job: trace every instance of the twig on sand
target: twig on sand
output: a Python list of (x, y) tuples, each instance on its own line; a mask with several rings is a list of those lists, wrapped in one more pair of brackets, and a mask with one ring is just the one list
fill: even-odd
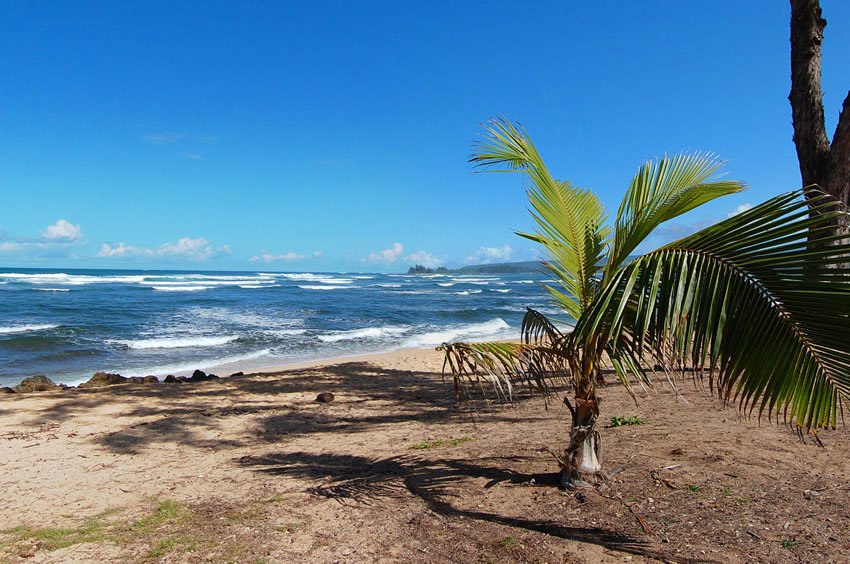
[(643, 531), (648, 534), (651, 533), (651, 530), (641, 515), (640, 515), (624, 500), (620, 494), (617, 494), (617, 498), (630, 512), (636, 519), (640, 525)]

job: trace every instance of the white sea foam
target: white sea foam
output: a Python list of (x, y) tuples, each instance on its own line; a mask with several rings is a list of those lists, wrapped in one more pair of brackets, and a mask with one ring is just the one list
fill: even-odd
[(132, 284), (141, 282), (145, 277), (141, 275), (111, 276), (75, 275), (64, 273), (42, 273), (38, 274), (18, 273), (0, 273), (0, 278), (19, 283), (72, 285), (73, 286), (93, 284), (114, 283), (128, 283)]
[(33, 332), (52, 329), (58, 327), (58, 325), (52, 324), (30, 324), (26, 325), (12, 326), (0, 327), (0, 335)]
[(407, 340), (406, 346), (427, 346), (438, 345), (442, 343), (461, 339), (472, 340), (484, 338), (500, 336), (509, 337), (507, 333), (511, 328), (502, 318), (494, 318), (486, 322), (448, 327), (440, 330), (425, 333), (414, 336)]
[(279, 285), (273, 284), (240, 284), (239, 287), (245, 289), (257, 289), (270, 288), (279, 287)]
[(346, 289), (350, 288), (347, 286), (343, 286), (321, 285), (298, 285), (298, 288), (309, 290), (331, 290)]
[(474, 294), (478, 294), (482, 292), (482, 290), (478, 289), (474, 289), (472, 290), (453, 292), (457, 295), (465, 296), (467, 295)]
[(504, 293), (508, 293), (512, 291), (509, 289), (490, 289), (491, 292)]
[(152, 286), (152, 289), (157, 291), (174, 292), (193, 292), (207, 290), (213, 288), (210, 286)]
[(378, 283), (380, 284), (376, 284), (376, 286), (384, 288), (397, 288), (402, 287), (402, 284), (388, 283)]
[(438, 286), (445, 287), (450, 287), (455, 285), (455, 283), (453, 282), (448, 282), (444, 283), (437, 283)]
[(266, 331), (267, 334), (278, 337), (287, 336), (296, 336), (305, 334), (308, 331), (305, 329), (283, 329), (277, 330)]
[(146, 368), (134, 369), (116, 370), (116, 372), (129, 377), (136, 376), (177, 374), (175, 373), (186, 372), (196, 369), (207, 369), (239, 363), (269, 355), (272, 349), (263, 349), (240, 355), (236, 355), (225, 357), (200, 359), (196, 361), (191, 361), (175, 364), (155, 366)]
[(143, 350), (148, 349), (161, 349), (203, 347), (220, 346), (234, 341), (238, 339), (239, 335), (226, 335), (228, 336), (206, 337), (172, 337), (136, 340), (111, 340), (112, 343), (119, 344), (131, 349)]
[(319, 341), (329, 343), (352, 340), (369, 339), (396, 336), (402, 334), (408, 330), (406, 327), (387, 326), (385, 327), (375, 327), (335, 332), (330, 334), (318, 335), (317, 338)]
[(67, 288), (66, 288), (35, 288), (36, 291), (55, 292), (67, 292), (71, 290)]

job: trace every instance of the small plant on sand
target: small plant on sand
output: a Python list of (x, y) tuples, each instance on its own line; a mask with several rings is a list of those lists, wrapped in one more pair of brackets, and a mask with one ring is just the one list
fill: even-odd
[(419, 450), (435, 448), (447, 446), (452, 447), (474, 440), (469, 437), (462, 437), (454, 439), (439, 439), (435, 441), (418, 443), (411, 445), (410, 448), (415, 450)]
[(781, 543), (782, 547), (786, 549), (793, 549), (798, 547), (801, 543), (795, 539), (784, 539)]
[(571, 392), (562, 398), (571, 418), (566, 447), (556, 455), (562, 465), (562, 487), (590, 486), (605, 479), (597, 421), (600, 414), (598, 390), (610, 370), (632, 394), (632, 385), (651, 386), (659, 374), (673, 386), (676, 371), (706, 382), (724, 402), (736, 402), (745, 413), (782, 416), (802, 434), (834, 426), (850, 393), (850, 266), (850, 243), (834, 234), (832, 225), (848, 220), (836, 199), (810, 188), (779, 195), (736, 215), (642, 255), (636, 255), (659, 226), (717, 198), (742, 191), (743, 183), (717, 177), (723, 163), (710, 154), (678, 154), (647, 162), (635, 172), (612, 222), (594, 192), (554, 178), (525, 129), (500, 118), (485, 126), (485, 135), (470, 159), (476, 166), (525, 175), (534, 230), (520, 235), (543, 246), (552, 283), (546, 289), (565, 315), (559, 321), (529, 308), (522, 322), (520, 343), (447, 343), (440, 346), (459, 393), (465, 397), (492, 388), (499, 398), (511, 401), (516, 386), (524, 386), (548, 400), (559, 388)]
[(520, 544), (520, 541), (516, 537), (512, 536), (508, 536), (501, 539), (498, 544), (504, 548), (511, 548)]
[(611, 418), (610, 426), (613, 427), (625, 426), (638, 425), (644, 425), (644, 420), (637, 416), (625, 417), (615, 417), (617, 416)]

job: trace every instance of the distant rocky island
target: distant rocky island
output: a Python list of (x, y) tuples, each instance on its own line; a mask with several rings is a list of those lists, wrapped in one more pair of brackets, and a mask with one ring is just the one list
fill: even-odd
[(445, 267), (429, 268), (418, 264), (409, 268), (407, 273), (412, 275), (425, 274), (495, 274), (518, 273), (531, 273), (540, 272), (543, 266), (541, 262), (537, 261), (525, 261), (523, 262), (517, 262), (490, 264), (471, 265), (462, 267), (457, 269), (449, 269)]

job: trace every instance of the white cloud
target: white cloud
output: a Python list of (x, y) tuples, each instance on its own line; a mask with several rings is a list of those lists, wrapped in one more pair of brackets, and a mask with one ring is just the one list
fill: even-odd
[(51, 240), (74, 241), (79, 239), (83, 236), (79, 225), (75, 225), (63, 219), (60, 219), (53, 224), (47, 227), (42, 233), (42, 237)]
[(421, 250), (403, 258), (406, 261), (430, 268), (434, 268), (440, 266), (442, 266), (444, 261), (427, 251)]
[(315, 257), (319, 257), (323, 256), (323, 251), (319, 250), (317, 250), (313, 252), (313, 256)]
[(114, 244), (102, 243), (100, 250), (95, 256), (101, 258), (117, 258), (136, 257), (159, 258), (185, 258), (191, 260), (205, 260), (219, 254), (227, 254), (231, 252), (228, 245), (215, 249), (208, 240), (201, 238), (182, 237), (176, 242), (169, 242), (154, 248), (144, 248), (126, 244), (122, 242)]
[(260, 262), (269, 263), (279, 261), (289, 262), (306, 259), (307, 257), (291, 251), (284, 254), (276, 255), (264, 251), (259, 255), (253, 256), (248, 260), (251, 262)]
[(395, 242), (390, 248), (377, 252), (370, 253), (366, 260), (372, 263), (381, 263), (392, 264), (401, 256), (404, 251), (404, 247), (401, 243)]
[(727, 215), (727, 219), (749, 210), (753, 208), (753, 204), (749, 203), (745, 203), (739, 205), (731, 212)]
[(490, 263), (496, 261), (509, 261), (514, 250), (508, 245), (506, 244), (501, 247), (480, 247), (478, 251), (465, 259), (469, 262), (473, 262)]

